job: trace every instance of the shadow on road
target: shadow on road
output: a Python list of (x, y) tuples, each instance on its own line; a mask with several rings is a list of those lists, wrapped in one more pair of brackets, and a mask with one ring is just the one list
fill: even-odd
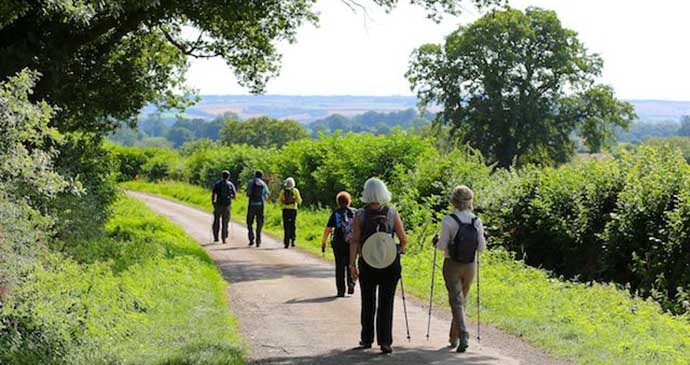
[(272, 280), (290, 276), (298, 278), (331, 278), (333, 275), (333, 269), (325, 267), (324, 268), (295, 265), (259, 264), (254, 262), (242, 261), (236, 259), (231, 261), (227, 260), (216, 260), (216, 264), (221, 270), (223, 277), (230, 282), (235, 283), (254, 281)]
[(346, 364), (350, 365), (371, 364), (400, 364), (404, 365), (421, 364), (450, 364), (483, 365), (495, 363), (498, 359), (490, 355), (470, 353), (460, 354), (451, 351), (446, 348), (438, 350), (399, 348), (394, 348), (394, 353), (390, 355), (384, 355), (379, 352), (377, 348), (369, 350), (362, 350), (357, 348), (343, 351), (334, 351), (324, 354), (312, 356), (301, 356), (296, 357), (282, 356), (271, 357), (251, 362), (249, 364), (307, 365), (316, 364), (335, 365)]
[(324, 297), (309, 298), (301, 299), (291, 299), (285, 302), (285, 304), (292, 304), (313, 303), (322, 303), (331, 302), (336, 300), (339, 298), (336, 296), (326, 296)]

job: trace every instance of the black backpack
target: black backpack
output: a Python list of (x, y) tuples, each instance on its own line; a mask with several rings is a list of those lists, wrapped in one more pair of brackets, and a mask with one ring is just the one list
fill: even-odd
[(450, 214), (450, 217), (452, 217), (458, 225), (458, 230), (453, 240), (449, 243), (448, 250), (451, 259), (460, 263), (472, 263), (475, 259), (475, 254), (478, 248), (479, 242), (479, 234), (475, 226), (475, 224), (477, 217), (473, 218), (470, 223), (464, 223), (454, 214)]
[(283, 195), (283, 203), (286, 205), (294, 204), (296, 201), (295, 194), (293, 188), (284, 188)]
[(259, 179), (254, 179), (251, 185), (250, 197), (250, 201), (253, 202), (261, 202), (263, 197), (264, 186), (263, 182)]

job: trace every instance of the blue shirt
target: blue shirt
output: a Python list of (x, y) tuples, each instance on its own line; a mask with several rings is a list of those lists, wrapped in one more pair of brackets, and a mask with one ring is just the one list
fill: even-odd
[[(249, 198), (249, 205), (263, 205), (266, 198), (270, 193), (266, 183), (259, 178), (254, 178), (248, 182), (246, 191)], [(255, 185), (255, 180), (258, 180), (263, 187), (262, 193), (260, 197), (256, 199), (252, 198), (252, 191)]]

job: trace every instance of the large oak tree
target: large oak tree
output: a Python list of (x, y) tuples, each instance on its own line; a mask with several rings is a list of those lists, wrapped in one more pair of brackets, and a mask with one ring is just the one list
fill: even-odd
[(600, 56), (589, 52), (578, 38), (576, 32), (562, 26), (555, 12), (532, 7), (524, 11), (509, 8), (492, 11), (468, 26), (462, 26), (447, 37), (444, 44), (424, 44), (412, 54), (407, 76), (423, 107), (434, 104), (444, 108), (437, 116), (437, 123), (451, 125), (465, 142), (480, 150), (501, 167), (533, 161), (553, 163), (567, 160), (574, 151), (573, 135), (576, 130), (590, 150), (597, 151), (612, 140), (611, 128), (616, 125), (626, 128), (635, 116), (633, 107), (628, 103), (616, 100), (612, 88), (594, 83), (601, 72), (603, 62)]

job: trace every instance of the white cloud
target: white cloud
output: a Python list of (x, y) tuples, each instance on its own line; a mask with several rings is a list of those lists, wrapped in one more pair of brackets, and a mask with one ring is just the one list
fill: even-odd
[[(369, 19), (365, 20), (362, 14), (354, 14), (339, 0), (321, 0), (315, 7), (321, 14), (320, 27), (306, 25), (299, 31), (297, 44), (280, 44), (283, 55), (281, 75), (269, 82), (267, 92), (271, 94), (368, 95), (410, 95), (409, 85), (404, 76), (409, 56), (413, 49), (424, 43), (439, 42), (460, 23), (466, 23), (476, 18), (478, 14), (467, 14), (460, 19), (447, 17), (440, 25), (426, 19), (423, 9), (411, 6), (405, 1), (389, 15), (373, 5), (369, 7)], [(690, 2), (669, 0), (646, 1), (638, 0), (513, 0), (510, 5), (519, 9), (531, 5), (556, 10), (564, 25), (579, 32), (581, 39), (589, 49), (602, 55), (605, 61), (603, 82), (613, 85), (619, 97), (690, 100), (690, 73), (687, 66), (690, 59), (690, 47), (688, 47)], [(189, 84), (199, 89), (202, 94), (245, 94), (246, 90), (238, 86), (232, 73), (221, 59), (194, 60), (188, 74)]]

